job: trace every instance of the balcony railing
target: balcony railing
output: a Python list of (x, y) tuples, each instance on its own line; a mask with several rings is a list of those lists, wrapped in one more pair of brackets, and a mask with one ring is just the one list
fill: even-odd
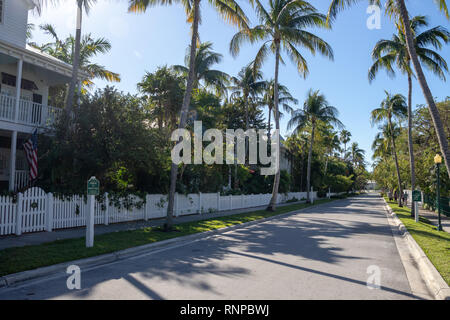
[[(44, 105), (30, 101), (20, 99), (19, 104), (18, 123), (28, 125), (46, 128), (50, 127), (61, 113), (62, 109)], [(15, 121), (15, 114), (16, 98), (6, 95), (0, 94), (0, 120)]]

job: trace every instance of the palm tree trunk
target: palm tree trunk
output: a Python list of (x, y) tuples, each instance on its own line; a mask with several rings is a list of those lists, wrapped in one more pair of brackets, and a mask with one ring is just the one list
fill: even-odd
[[(275, 69), (274, 92), (274, 114), (276, 129), (279, 132), (280, 127), (279, 122), (279, 111), (278, 107), (279, 102), (278, 89), (279, 62), (280, 58), (280, 40), (275, 40), (276, 45), (275, 64)], [(280, 178), (280, 172), (279, 163), (276, 163), (276, 169), (277, 171), (274, 178), (274, 182), (273, 186), (272, 197), (268, 207), (267, 208), (268, 211), (276, 211), (276, 205), (277, 201)], [(278, 152), (280, 152), (280, 139), (278, 139)], [(276, 158), (279, 159), (279, 153)]]
[[(414, 151), (413, 147), (412, 128), (412, 116), (413, 118), (412, 111), (412, 79), (410, 74), (408, 74), (408, 91), (409, 89), (408, 96), (408, 141), (410, 160), (411, 182), (411, 190), (415, 190), (415, 172)], [(414, 217), (415, 215), (415, 211), (414, 213), (415, 208), (411, 198), (411, 216)]]
[(399, 192), (398, 203), (399, 207), (402, 207), (402, 196), (403, 194), (402, 185), (399, 167), (397, 155), (396, 150), (395, 138), (393, 133), (392, 126), (392, 122), (390, 117), (388, 118), (390, 130), (392, 143), (392, 150), (396, 167), (397, 176), (398, 182), (398, 188)]
[(418, 80), (423, 92), (425, 98), (427, 102), (428, 107), (436, 132), (440, 147), (441, 152), (443, 156), (449, 177), (450, 179), (450, 153), (446, 136), (439, 112), (434, 101), (432, 94), (425, 77), (423, 70), (419, 61), (413, 40), (413, 36), (407, 9), (404, 0), (397, 0), (397, 4), (400, 12), (401, 18), (405, 27), (405, 35), (408, 51), (417, 75)]
[[(200, 14), (199, 9), (200, 0), (194, 0), (194, 16), (192, 30), (191, 46), (190, 55), (189, 72), (186, 89), (183, 100), (181, 111), (179, 128), (182, 129), (186, 126), (188, 112), (194, 83), (195, 71), (195, 59), (198, 35), (199, 18)], [(173, 224), (173, 216), (174, 202), (178, 170), (178, 165), (173, 163), (172, 163), (171, 167), (170, 184), (168, 200), (168, 204), (165, 231), (171, 231)]]
[(271, 126), (271, 117), (272, 109), (273, 108), (269, 107), (268, 123), (268, 141), (270, 145), (271, 137), (271, 132), (270, 134)]
[(313, 146), (315, 134), (315, 123), (313, 119), (311, 135), (311, 139), (309, 149), (308, 155), (307, 172), (307, 202), (310, 202), (310, 198), (311, 180), (311, 174), (312, 154)]
[(80, 48), (81, 36), (82, 14), (82, 9), (83, 1), (77, 0), (77, 22), (75, 42), (75, 47), (73, 59), (73, 68), (72, 77), (70, 82), (69, 87), (66, 104), (66, 112), (69, 116), (72, 112), (75, 95), (75, 90), (78, 80), (78, 74), (80, 63)]

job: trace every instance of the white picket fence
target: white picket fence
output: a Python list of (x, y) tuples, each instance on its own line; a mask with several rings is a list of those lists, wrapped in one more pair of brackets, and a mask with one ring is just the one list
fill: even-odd
[[(30, 188), (23, 193), (19, 193), (15, 203), (10, 196), (0, 196), (0, 235), (14, 234), (19, 235), (23, 233), (46, 231), (69, 228), (82, 227), (86, 225), (87, 202), (83, 196), (75, 196), (68, 198), (59, 198), (38, 188)], [(218, 193), (182, 194), (175, 194), (174, 215), (179, 216), (198, 214), (206, 214), (216, 212), (255, 207), (267, 205), (271, 198), (271, 194), (243, 195), (235, 195), (223, 196)], [(108, 224), (142, 220), (165, 218), (167, 209), (167, 196), (160, 194), (146, 195), (145, 203), (137, 197), (130, 197), (131, 202), (143, 205), (134, 205), (127, 209), (123, 205), (119, 207), (113, 204), (107, 199), (103, 203), (96, 201), (95, 206), (95, 224)], [(280, 194), (277, 202), (282, 203), (293, 199), (304, 200), (307, 196), (306, 192)], [(317, 199), (317, 192), (312, 192), (313, 199)]]

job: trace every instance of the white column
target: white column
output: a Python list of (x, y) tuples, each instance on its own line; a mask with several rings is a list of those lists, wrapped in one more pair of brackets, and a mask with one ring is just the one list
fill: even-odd
[(94, 246), (94, 226), (95, 206), (95, 196), (91, 195), (88, 195), (88, 209), (86, 217), (86, 247), (89, 248)]
[(9, 173), (10, 177), (9, 182), (9, 191), (15, 191), (15, 182), (16, 162), (17, 141), (17, 131), (12, 131), (11, 142), (10, 163), (9, 170), (10, 168)]
[(23, 66), (23, 60), (19, 59), (17, 63), (16, 80), (16, 93), (15, 98), (16, 96), (15, 106), (15, 110), (14, 119), (16, 123), (18, 122), (19, 114), (20, 98), (22, 78)]
[(53, 202), (54, 202), (52, 193), (48, 193), (47, 195), (46, 208), (46, 231), (48, 232), (52, 232), (53, 224)]

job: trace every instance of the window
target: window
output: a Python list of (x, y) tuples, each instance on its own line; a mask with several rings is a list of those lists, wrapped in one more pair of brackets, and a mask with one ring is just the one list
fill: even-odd
[[(14, 87), (16, 86), (16, 76), (6, 73), (1, 73), (2, 77), (2, 83), (9, 86)], [(33, 91), (34, 90), (38, 90), (38, 88), (34, 82), (26, 79), (22, 79), (21, 86), (23, 90)]]
[(4, 1), (2, 0), (0, 0), (0, 24), (3, 23), (3, 19), (4, 5)]

